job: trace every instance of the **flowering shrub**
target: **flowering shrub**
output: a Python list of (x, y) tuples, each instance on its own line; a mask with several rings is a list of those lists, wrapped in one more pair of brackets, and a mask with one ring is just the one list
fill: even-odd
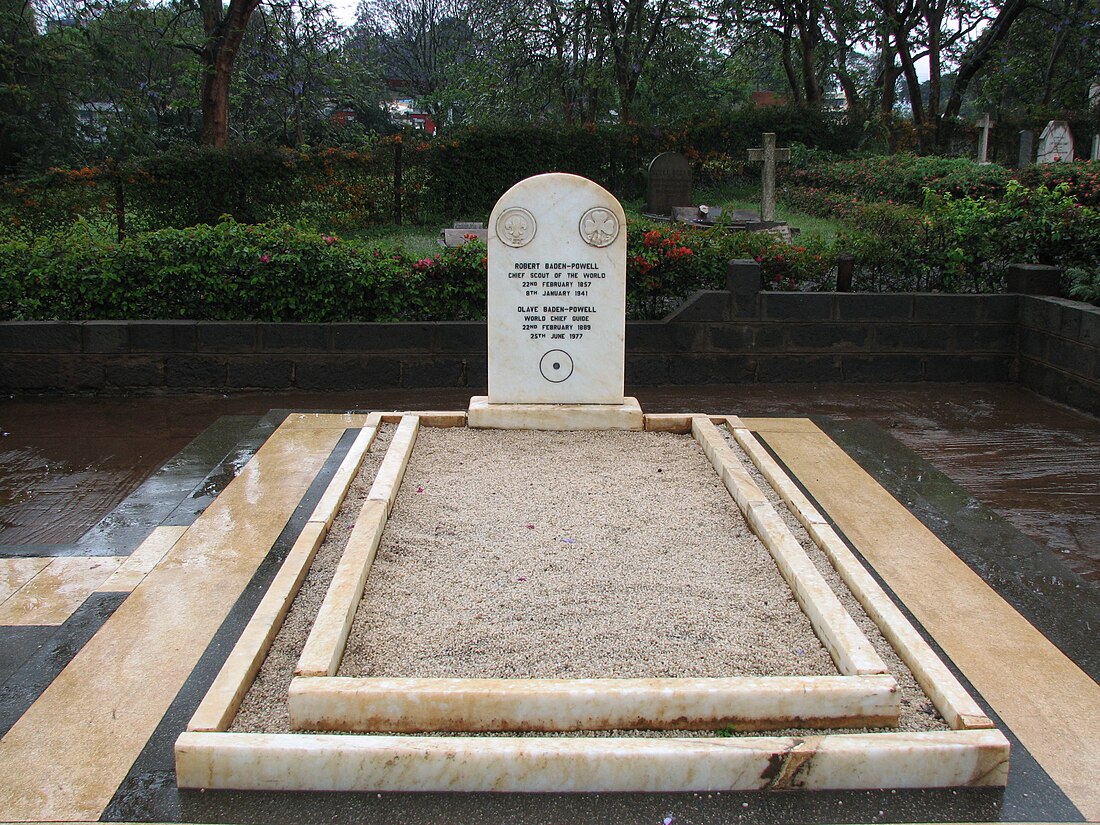
[(926, 190), (955, 197), (1000, 197), (1007, 191), (1010, 181), (1016, 179), (1031, 189), (1043, 186), (1052, 189), (1062, 183), (1068, 184), (1068, 193), (1084, 206), (1100, 206), (1100, 164), (1093, 162), (1054, 163), (1013, 170), (994, 164), (979, 164), (968, 158), (924, 157), (903, 153), (893, 155), (844, 160), (831, 159), (779, 168), (788, 192), (785, 201), (795, 198), (834, 198), (867, 202), (882, 201), (921, 205)]
[(629, 318), (660, 318), (695, 291), (724, 289), (728, 261), (735, 259), (754, 259), (762, 265), (762, 288), (774, 290), (819, 289), (828, 288), (837, 256), (830, 245), (816, 239), (790, 246), (767, 233), (730, 232), (721, 228), (684, 228), (642, 220), (630, 222), (627, 255), (627, 301)]
[(902, 153), (895, 155), (812, 163), (802, 166), (783, 167), (781, 173), (787, 186), (847, 194), (861, 201), (890, 201), (920, 205), (925, 189), (957, 196), (996, 195), (1003, 191), (1009, 179), (1009, 170), (993, 164), (982, 165), (965, 158), (925, 157)]
[(1019, 182), (1030, 188), (1045, 187), (1049, 190), (1053, 190), (1063, 183), (1067, 185), (1066, 193), (1083, 206), (1100, 208), (1100, 162), (1075, 162), (1038, 165), (1033, 165), (1018, 171)]

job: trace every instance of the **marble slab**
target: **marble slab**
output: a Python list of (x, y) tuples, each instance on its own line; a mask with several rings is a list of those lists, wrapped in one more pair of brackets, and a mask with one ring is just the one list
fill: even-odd
[(387, 516), (392, 508), (413, 448), (419, 427), (419, 417), (411, 415), (403, 415), (368, 494), (368, 500), (383, 502)]
[(187, 726), (187, 730), (210, 731), (227, 730), (270, 648), (328, 530), (377, 434), (380, 417), (376, 412), (368, 415), (364, 426), (348, 451), (261, 601)]
[(22, 557), (20, 558), (0, 558), (0, 604), (22, 588), (43, 570), (51, 564), (53, 557)]
[(576, 175), (552, 173), (525, 179), (508, 190), (495, 205), (489, 220), (487, 309), (488, 327), (488, 398), (492, 404), (622, 404), (624, 399), (626, 279), (626, 219), (622, 207), (612, 195), (596, 183)]
[(295, 678), (289, 692), (291, 729), (360, 732), (628, 730), (713, 730), (727, 728), (739, 731), (776, 730), (795, 727), (804, 728), (896, 727), (899, 713), (898, 685), (891, 675), (867, 677), (820, 676), (776, 677), (593, 679), (523, 679)]
[(526, 737), (427, 737), (297, 734), (252, 734), (185, 732), (176, 740), (176, 778), (181, 788), (277, 791), (594, 792), (697, 792), (801, 789), (814, 790), (932, 787), (1000, 787), (1007, 782), (1009, 742), (996, 730), (928, 733), (842, 734), (813, 737), (646, 738)]
[(98, 587), (98, 592), (131, 592), (166, 555), (187, 530), (186, 526), (159, 526), (122, 562), (117, 570)]
[(644, 416), (636, 398), (628, 397), (619, 405), (587, 404), (492, 404), (487, 396), (476, 396), (471, 399), (467, 417), (468, 426), (477, 429), (514, 429), (566, 431), (595, 430), (620, 430), (639, 431), (644, 428)]
[(328, 529), (324, 522), (316, 521), (305, 525), (264, 596), (187, 726), (187, 730), (220, 731), (228, 729), (263, 662), (303, 581)]
[(363, 504), (304, 646), (295, 670), (295, 675), (312, 676), (333, 675), (338, 668), (356, 611), (387, 520), (385, 501), (367, 499)]
[(0, 626), (62, 625), (74, 611), (114, 573), (127, 557), (100, 556), (96, 557), (58, 557), (50, 559), (48, 564), (13, 593), (0, 606)]
[(345, 497), (350, 486), (361, 466), (364, 458), (376, 438), (381, 419), (380, 413), (370, 413), (362, 428), (352, 444), (311, 515), (309, 521), (323, 523), (325, 530), (329, 529)]

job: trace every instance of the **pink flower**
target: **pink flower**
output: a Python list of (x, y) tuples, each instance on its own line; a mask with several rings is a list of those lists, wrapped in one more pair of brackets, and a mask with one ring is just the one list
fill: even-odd
[(331, 246), (337, 242), (338, 238), (334, 236), (324, 235), (326, 236), (322, 236), (323, 240), (327, 245)]
[(260, 262), (265, 264), (270, 263), (271, 259), (270, 255), (264, 254), (259, 257)]

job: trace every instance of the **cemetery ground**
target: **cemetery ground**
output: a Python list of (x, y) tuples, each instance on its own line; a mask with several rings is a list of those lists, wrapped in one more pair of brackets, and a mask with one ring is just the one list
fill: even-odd
[[(1095, 626), (1099, 620), (1100, 432), (1095, 419), (1011, 385), (963, 385), (816, 385), (640, 387), (635, 392), (646, 412), (735, 414), (807, 493), (1010, 741), (1013, 749), (1007, 787), (942, 790), (528, 794), (246, 792), (177, 790), (173, 748), (296, 541), (307, 529), (310, 512), (373, 411), (463, 409), (469, 390), (422, 390), (154, 398), (11, 398), (0, 403), (3, 420), (2, 651), (0, 811), (15, 821), (352, 822), (707, 822), (1076, 821), (1100, 819), (1096, 747), (1100, 707)], [(451, 582), (438, 579), (406, 598), (445, 598)], [(252, 457), (274, 461), (266, 484)], [(363, 464), (367, 473), (381, 461), (382, 442)], [(404, 494), (417, 500), (416, 481), (406, 475)], [(351, 415), (302, 415), (303, 411), (351, 411)]]
[[(439, 252), (439, 232), (436, 226), (405, 226), (399, 227), (390, 225), (374, 227), (356, 232), (342, 233), (342, 237), (372, 243), (400, 246), (411, 256), (429, 257)], [(728, 213), (738, 210), (759, 210), (759, 187), (754, 185), (724, 185), (700, 189), (695, 198), (701, 203), (721, 206)], [(777, 204), (777, 219), (800, 229), (800, 240), (804, 241), (812, 237), (827, 241), (833, 240), (844, 225), (835, 220), (812, 215), (787, 207), (781, 199)], [(624, 209), (630, 219), (639, 219), (644, 211), (645, 199), (623, 202)]]

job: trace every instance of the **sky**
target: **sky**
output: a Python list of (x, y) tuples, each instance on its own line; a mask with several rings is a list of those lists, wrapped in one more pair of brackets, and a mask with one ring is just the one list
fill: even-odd
[(328, 4), (330, 5), (337, 20), (344, 26), (349, 26), (354, 22), (356, 9), (359, 0), (328, 0)]

